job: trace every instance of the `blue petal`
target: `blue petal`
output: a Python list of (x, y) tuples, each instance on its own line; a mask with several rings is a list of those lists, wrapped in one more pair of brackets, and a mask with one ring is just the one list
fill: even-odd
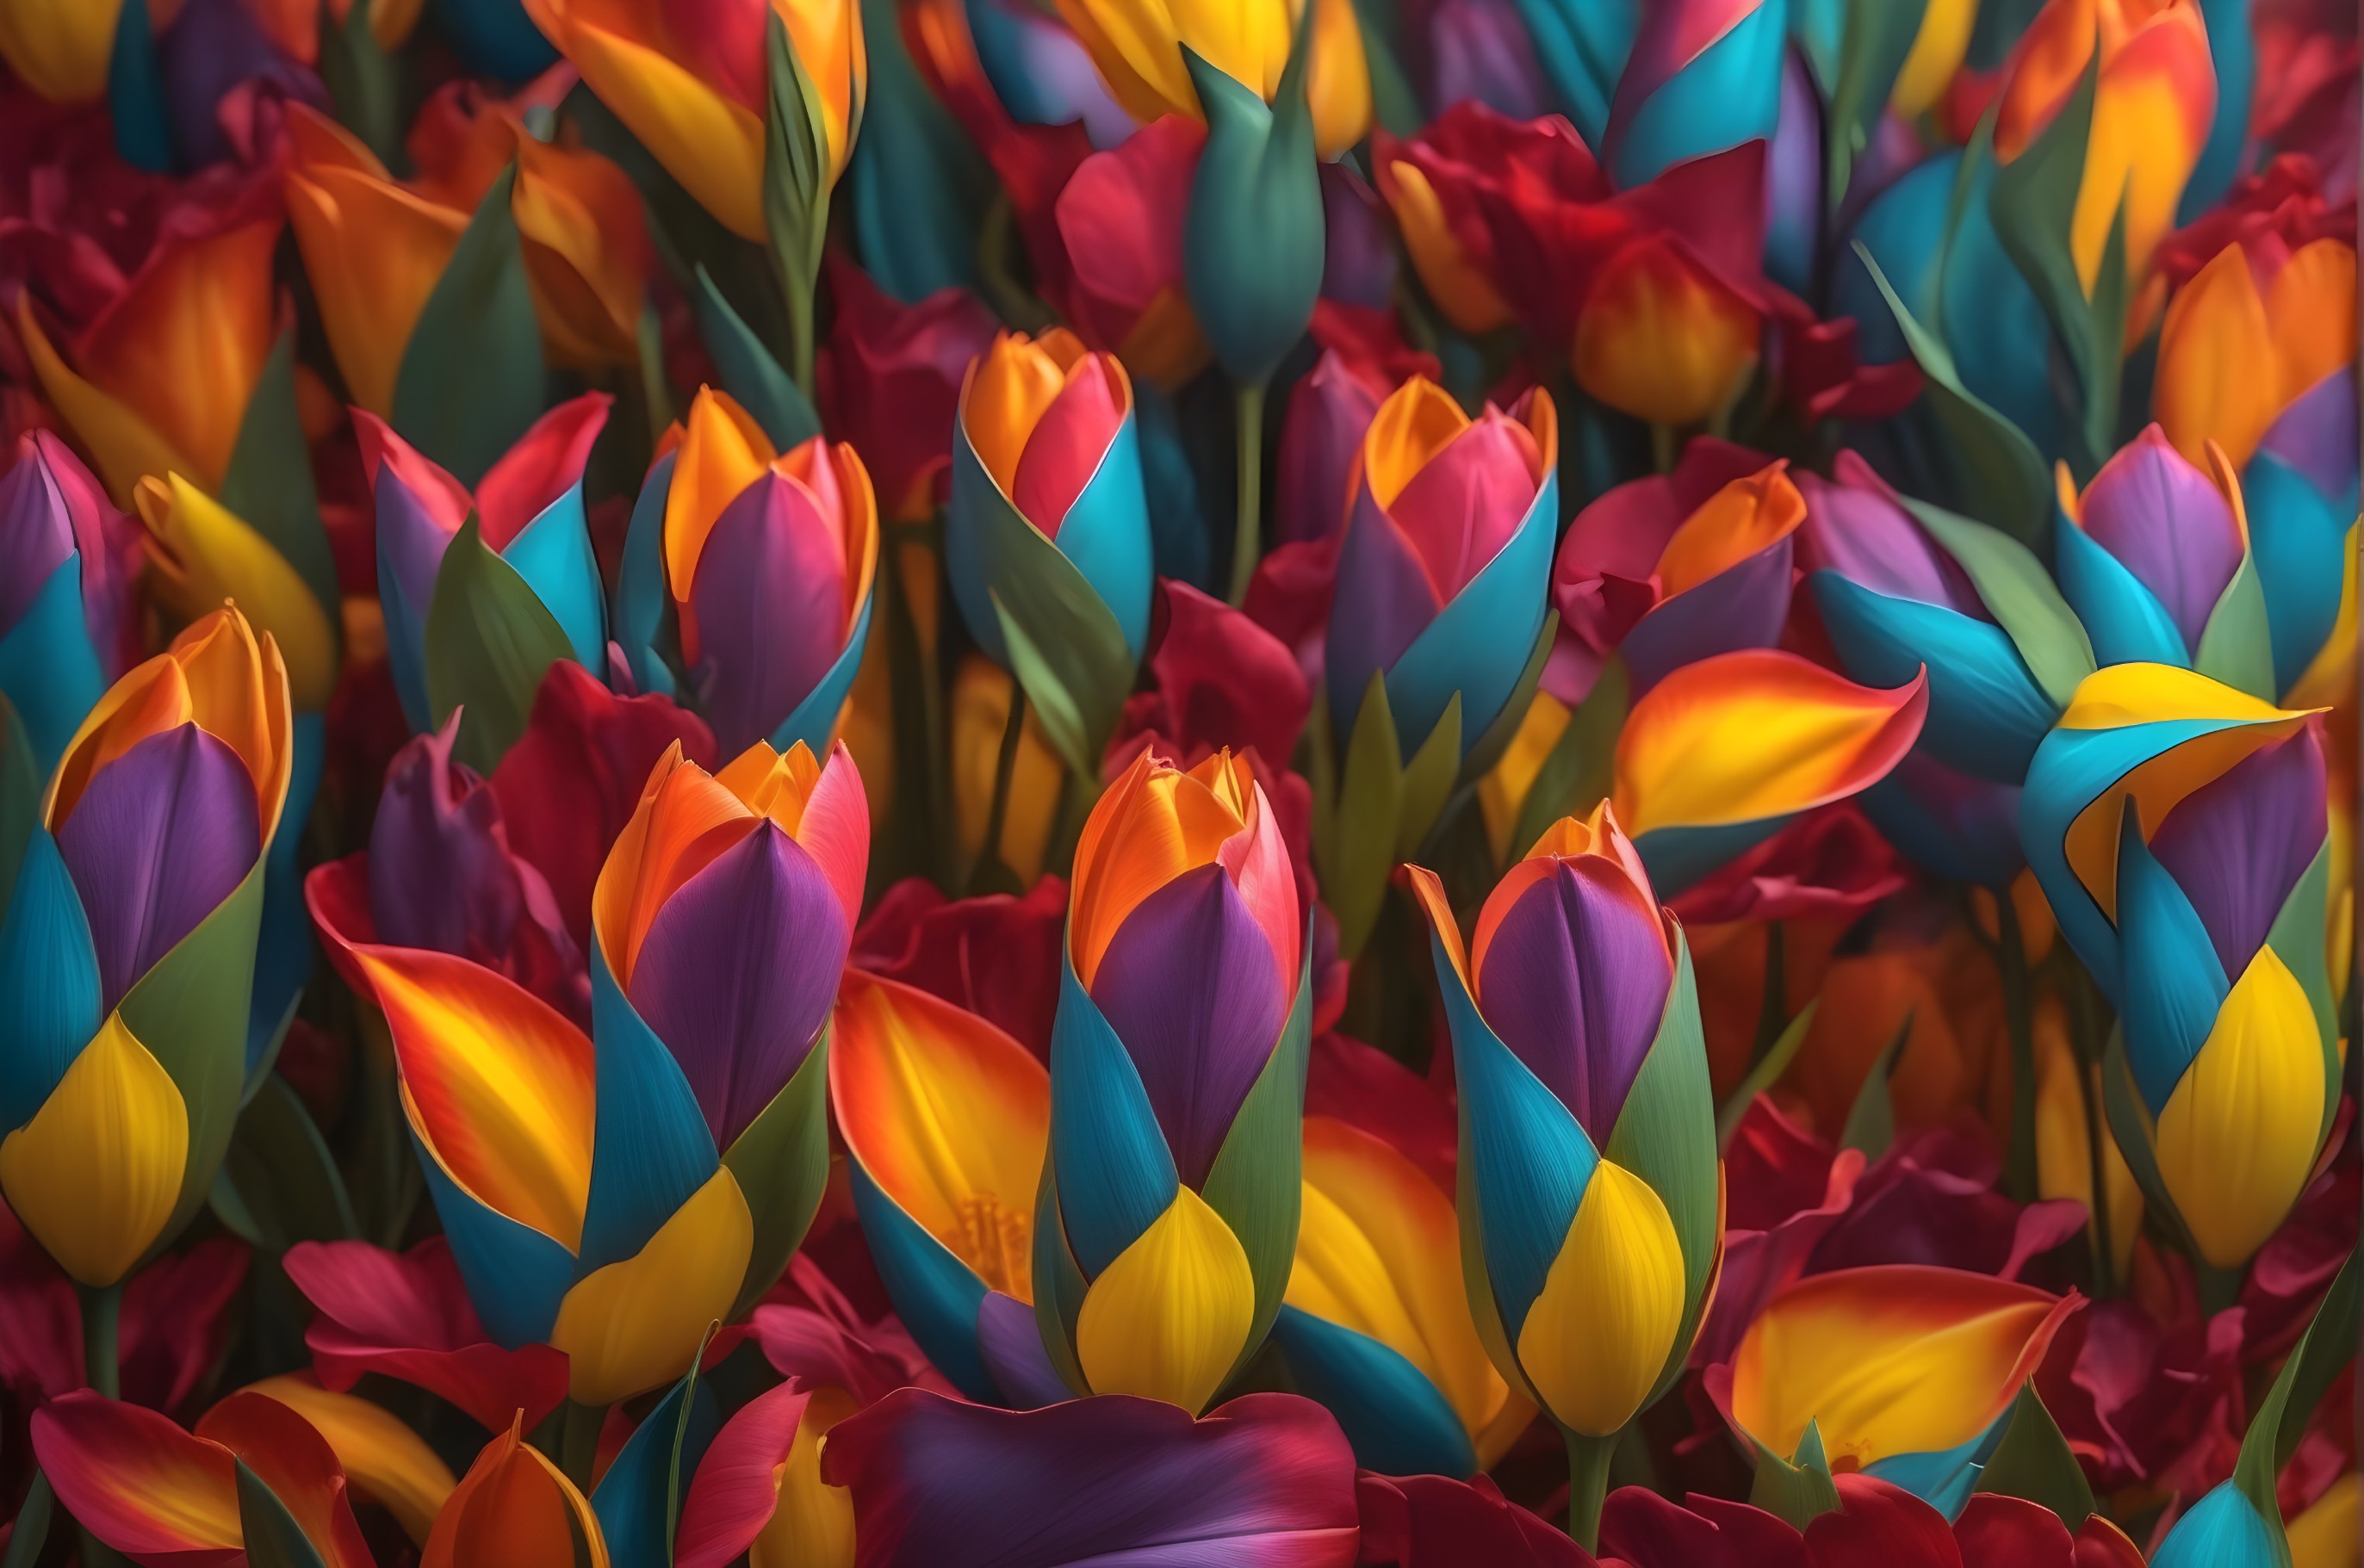
[(2215, 114), (2194, 171), (2183, 189), (2175, 221), (2179, 227), (2191, 224), (2213, 208), (2243, 171), (2256, 69), (2256, 48), (2250, 23), (2250, 0), (2200, 0), (2216, 84)]
[(1401, 1353), (1374, 1339), (1285, 1304), (1275, 1320), (1271, 1336), (1284, 1354), (1298, 1391), (1328, 1407), (1352, 1444), (1358, 1467), (1388, 1475), (1440, 1474), (1462, 1479), (1478, 1468), (1469, 1436), (1443, 1393)]
[(103, 1022), (101, 979), (86, 916), (53, 836), (37, 824), (25, 844), (16, 884), (0, 930), (0, 1136), (30, 1121)]
[(1432, 934), (1433, 955), (1451, 1030), (1459, 1106), (1461, 1159), (1472, 1175), (1476, 1214), (1463, 1215), (1463, 1225), (1477, 1224), (1491, 1287), (1509, 1340), (1514, 1345), (1528, 1310), (1542, 1290), (1551, 1263), (1562, 1248), (1599, 1157), (1576, 1118), (1486, 1025), (1438, 940)]
[(96, 650), (91, 645), (81, 592), (80, 554), (72, 552), (55, 569), (16, 625), (0, 640), (0, 690), (17, 708), (30, 741), (37, 773), (46, 780), (81, 723), (105, 694), (107, 684)]
[(2117, 880), (2117, 916), (2123, 965), (2124, 1040), (2133, 1075), (2154, 1117), (2163, 1111), (2173, 1090), (2205, 1041), (2230, 987), (2211, 937), (2189, 898), (2143, 841), (2130, 805), (2120, 838)]
[(1866, 1473), (1913, 1494), (1950, 1519), (1957, 1516), (1968, 1499), (1983, 1468), (1982, 1462), (2000, 1440), (2005, 1416), (1977, 1437), (1952, 1450), (1891, 1455), (1866, 1466)]
[(588, 532), (580, 480), (529, 523), (501, 553), (553, 616), (565, 634), (576, 662), (604, 678), (606, 638), (599, 573)]
[(1050, 1056), (1052, 1100), (1051, 1157), (1066, 1238), (1087, 1279), (1094, 1278), (1169, 1207), (1180, 1183), (1136, 1065), (1063, 955), (1061, 994), (1054, 1020)]
[(1056, 544), (1114, 615), (1135, 660), (1143, 654), (1149, 628), (1153, 572), (1153, 538), (1143, 477), (1137, 414), (1129, 410), (1099, 464), (1060, 525)]
[(2277, 691), (2287, 691), (2303, 673), (2333, 632), (2341, 599), (2347, 518), (2294, 469), (2269, 451), (2253, 457), (2242, 478), (2255, 565), (2266, 595)]
[(471, 69), (511, 83), (522, 83), (558, 61), (558, 53), (526, 14), (519, 0), (431, 0), (438, 30)]
[(876, 594), (866, 595), (848, 644), (817, 685), (775, 730), (769, 740), (774, 750), (785, 752), (796, 742), (802, 740), (816, 757), (826, 757), (841, 710), (856, 675), (868, 637)]
[(2076, 525), (2062, 520), (2055, 525), (2056, 573), (2062, 595), (2085, 625), (2098, 665), (2149, 662), (2191, 668), (2191, 652), (2168, 609), (2124, 564)]
[(1634, 841), (1658, 897), (1670, 900), (1773, 835), (1791, 819), (1790, 814), (1747, 822), (1708, 827), (1679, 826), (1658, 828), (1640, 834)]
[[(673, 1561), (671, 1531), (682, 1496), (720, 1426), (720, 1410), (708, 1382), (684, 1377), (641, 1420), (602, 1476), (590, 1499), (611, 1562), (619, 1564), (670, 1564)], [(675, 1450), (676, 1435), (681, 1440), (677, 1465)], [(688, 1395), (686, 1423), (683, 1406)]]
[(635, 503), (619, 566), (613, 603), (613, 632), (635, 684), (641, 692), (671, 695), (675, 688), (672, 673), (653, 647), (662, 628), (668, 596), (663, 558), (663, 521), (676, 455), (670, 452), (651, 468)]
[(158, 52), (146, 0), (126, 0), (117, 18), (107, 77), (107, 102), (117, 153), (126, 162), (151, 173), (172, 173), (174, 162), (174, 143), (168, 119)]
[(1998, 803), (1983, 809), (1966, 808), (1947, 815), (1932, 809), (1900, 772), (1879, 781), (1857, 797), (1858, 804), (1881, 836), (1912, 862), (1947, 880), (1994, 888), (2009, 885), (2025, 863), (2017, 835), (2016, 791), (1997, 790)]
[(412, 606), (399, 573), (390, 559), (387, 544), (392, 530), (383, 526), (376, 530), (376, 573), (388, 665), (407, 728), (416, 735), (432, 728), (424, 666), (424, 623), (429, 606)]
[(2212, 1490), (2180, 1518), (2150, 1561), (2150, 1568), (2268, 1568), (2288, 1561), (2286, 1553), (2278, 1552), (2268, 1523), (2234, 1481), (2224, 1482)]
[(957, 425), (953, 433), (951, 491), (944, 526), (945, 575), (964, 622), (979, 649), (997, 664), (1008, 668), (1009, 652), (987, 584), (990, 578), (985, 556), (986, 525), (981, 520), (991, 508), (1014, 515), (1015, 510), (976, 455), (964, 428)]
[[(1456, 691), (1461, 695), (1461, 751), (1465, 756), (1501, 712), (1524, 670), (1544, 620), (1546, 594), (1557, 529), (1558, 489), (1556, 473), (1546, 475), (1522, 522), (1489, 563), (1428, 624), (1384, 678), (1402, 753), (1408, 760), (1433, 731)], [(1345, 715), (1339, 733), (1349, 733), (1355, 715)], [(1339, 699), (1359, 705), (1360, 689)]]
[(976, 1318), (987, 1287), (979, 1277), (881, 1190), (858, 1162), (851, 1157), (846, 1162), (856, 1213), (865, 1240), (895, 1312), (930, 1362), (973, 1401), (1001, 1404), (1000, 1393), (980, 1355), (976, 1340)]
[(593, 1167), (583, 1229), (580, 1265), (582, 1273), (635, 1255), (657, 1229), (717, 1171), (719, 1161), (711, 1131), (675, 1059), (616, 985), (596, 942), (590, 956), (596, 1076)]
[(1638, 23), (1637, 0), (1513, 0), (1531, 38), (1556, 106), (1572, 121), (1587, 147), (1601, 146), (1614, 85), (1628, 55)]
[(1767, 3), (1756, 7), (1661, 85), (1614, 135), (1611, 175), (1619, 190), (1630, 190), (1647, 183), (1672, 165), (1759, 139), (1771, 140), (1778, 120), (1787, 6)]
[(414, 1149), (456, 1265), (484, 1328), (496, 1342), (508, 1349), (547, 1340), (563, 1298), (574, 1281), (576, 1260), (560, 1241), (479, 1203), (451, 1177), (413, 1129)]

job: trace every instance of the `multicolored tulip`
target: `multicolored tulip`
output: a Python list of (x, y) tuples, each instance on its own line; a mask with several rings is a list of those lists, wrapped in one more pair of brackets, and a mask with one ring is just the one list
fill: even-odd
[(1708, 1373), (1708, 1388), (1736, 1429), (1757, 1447), (1759, 1463), (1823, 1461), (1827, 1469), (1855, 1469), (1896, 1485), (1950, 1514), (1961, 1507), (2016, 1396), (2037, 1367), (2063, 1322), (2085, 1304), (2074, 1291), (2063, 1296), (1966, 1271), (1893, 1263), (1810, 1275), (1778, 1296), (1752, 1323), (1733, 1361)]
[(138, 620), (132, 593), (144, 552), (139, 529), (110, 503), (96, 479), (55, 435), (38, 430), (18, 438), (10, 465), (0, 478), (0, 692), (25, 727), (37, 775), (47, 775), (89, 710), (137, 658)]
[(740, 1312), (775, 1279), (808, 1224), (826, 1172), (820, 1039), (858, 906), (867, 847), (867, 810), (842, 748), (824, 768), (799, 746), (784, 757), (759, 744), (715, 776), (668, 751), (610, 854), (594, 895), (593, 1040), (507, 978), (449, 954), (366, 942), (322, 924), (384, 1008), (405, 1086), (405, 1109), (462, 1275), (485, 1327), (504, 1347), (543, 1340), (569, 1354), (572, 1397), (600, 1406), (673, 1380), (687, 1367), (708, 1325)]
[(2215, 1271), (2238, 1269), (2279, 1225), (2310, 1176), (2337, 1097), (2336, 1028), (2325, 957), (2329, 856), (2325, 754), (2308, 714), (2280, 709), (2190, 671), (2149, 663), (2109, 666), (2086, 680), (2031, 766), (2021, 811), (2027, 856), (2070, 944), (2121, 1014), (2124, 1038), (2103, 1070), (2113, 1128), (2152, 1205), (2177, 1218), (2202, 1261)]
[(855, 1205), (875, 1262), (902, 1320), (935, 1365), (970, 1398), (1027, 1409), (1070, 1396), (1043, 1352), (1033, 1279), (1035, 1203), (1050, 1132), (1050, 1076), (1033, 1053), (984, 1020), (925, 992), (850, 970), (842, 984), (831, 1034), (831, 1096), (848, 1152)]
[(527, 14), (599, 98), (707, 211), (743, 239), (761, 240), (765, 233), (762, 185), (765, 154), (766, 28), (773, 14), (784, 23), (797, 65), (818, 99), (813, 110), (825, 137), (831, 183), (844, 170), (860, 123), (868, 79), (860, 7), (853, 0), (724, 0), (720, 5), (686, 0), (626, 0), (620, 5), (593, 0), (523, 0)]
[(1806, 518), (1806, 505), (1784, 462), (1767, 462), (1759, 454), (1706, 438), (1692, 441), (1671, 473), (1619, 485), (1577, 514), (1553, 567), (1552, 599), (1560, 615), (1560, 628), (1544, 681), (1563, 703), (1581, 702), (1611, 653), (1622, 656), (1636, 697), (1673, 668), (1715, 653), (1777, 645), (1789, 618), (1793, 535)]
[(1511, 1390), (1489, 1362), (1459, 1279), (1462, 1247), (1452, 1195), (1384, 1138), (1335, 1116), (1308, 1115), (1304, 1128), (1304, 1187), (1295, 1263), (1272, 1333), (1298, 1389), (1329, 1407), (1354, 1444), (1359, 1466), (1389, 1474), (1471, 1474), (1497, 1461), (1534, 1417), (1533, 1405)]
[(520, 1421), (485, 1446), (440, 1511), (419, 1558), (421, 1568), (452, 1568), (492, 1560), (553, 1565), (572, 1563), (577, 1568), (608, 1568), (610, 1559), (600, 1520), (583, 1494), (552, 1461), (522, 1440)]
[(2161, 327), (2158, 362), (2153, 386), (2153, 410), (2169, 440), (2194, 464), (2205, 463), (2204, 444), (2213, 439), (2236, 469), (2245, 468), (2276, 423), (2355, 361), (2355, 250), (2352, 242), (2322, 237), (2293, 247), (2269, 229), (2225, 246), (2173, 296)]
[(1076, 1392), (1139, 1394), (1200, 1410), (1258, 1348), (1281, 1305), (1298, 1231), (1300, 1112), (1310, 1033), (1309, 938), (1290, 862), (1269, 803), (1243, 762), (1220, 752), (1187, 773), (1143, 754), (1107, 790), (1084, 827), (1076, 854), (1061, 997), (1051, 1052), (1050, 1162), (1034, 1235), (1033, 1286), (1042, 1334), (1053, 1363)]
[(837, 1388), (812, 1389), (793, 1379), (751, 1400), (722, 1426), (685, 1487), (673, 1560), (682, 1568), (723, 1568), (743, 1560), (752, 1568), (851, 1568), (855, 1561), (853, 1512), (842, 1488), (827, 1485), (820, 1479), (822, 1446), (831, 1429), (853, 1409), (853, 1400)]
[(1779, 114), (1784, 58), (1787, 52), (1788, 6), (1778, 0), (1677, 0), (1645, 7), (1611, 104), (1601, 148), (1612, 177), (1622, 189), (1643, 185), (1672, 165), (1756, 140), (1771, 140)]
[(507, 562), (560, 627), (578, 665), (597, 673), (606, 669), (607, 629), (600, 580), (584, 509), (583, 477), (590, 452), (605, 426), (612, 397), (589, 392), (546, 413), (472, 488), (417, 450), (374, 413), (356, 408), (352, 418), (374, 506), (378, 591), (391, 672), (405, 717), (415, 734), (428, 731), (442, 721), (431, 709), (427, 662), (427, 628), (446, 552), (467, 521), (475, 520), (483, 545)]
[[(879, 553), (878, 511), (868, 473), (853, 446), (816, 438), (780, 453), (748, 412), (725, 394), (703, 387), (691, 406), (681, 446), (652, 472), (643, 488), (641, 512), (660, 504), (652, 549), (642, 554), (628, 547), (622, 595), (650, 592), (638, 579), (644, 571), (658, 571), (675, 618), (686, 681), (728, 755), (763, 740), (776, 747), (825, 751), (835, 732), (868, 635)], [(673, 679), (637, 636), (626, 644), (638, 678), (650, 689), (671, 690)]]
[(1345, 526), (1365, 439), (1381, 403), (1394, 390), (1377, 365), (1334, 349), (1325, 349), (1312, 369), (1291, 388), (1277, 450), (1274, 522), (1277, 539), (1285, 542), (1321, 540), (1337, 535)]
[[(1451, 1030), (1461, 1119), (1460, 1217), (1465, 1277), (1481, 1336), (1502, 1375), (1570, 1435), (1572, 1456), (1613, 1437), (1680, 1372), (1719, 1257), (1722, 1177), (1696, 992), (1682, 929), (1662, 911), (1636, 851), (1606, 805), (1586, 820), (1560, 819), (1489, 895), (1467, 947), (1434, 874), (1414, 866), (1411, 881), (1432, 923), (1432, 950)], [(1602, 1470), (1579, 1465), (1577, 1525), (1588, 1533), (1598, 1514)]]
[[(1259, 0), (1220, 14), (1170, 6), (1166, 0), (1062, 0), (1057, 8), (1084, 46), (1119, 104), (1143, 126), (1169, 113), (1207, 119), (1184, 50), (1269, 104), (1278, 89), (1303, 6), (1287, 0)], [(1312, 56), (1306, 77), (1320, 156), (1331, 159), (1361, 139), (1371, 118), (1371, 86), (1360, 25), (1348, 0), (1308, 0), (1315, 8), (1310, 37)]]
[(250, 1066), (247, 1045), (265, 865), (289, 791), (292, 719), (285, 671), (267, 633), (259, 639), (236, 609), (222, 609), (183, 632), (168, 650), (117, 681), (73, 734), (27, 833), (0, 940), (0, 992), (12, 999), (11, 1047), (0, 1066), (0, 1191), (17, 1216), (76, 1281), (110, 1286), (182, 1228), (204, 1203), (232, 1132)]

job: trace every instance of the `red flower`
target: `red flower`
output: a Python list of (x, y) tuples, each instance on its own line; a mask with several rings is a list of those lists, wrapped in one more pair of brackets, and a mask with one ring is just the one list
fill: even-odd
[(821, 392), (831, 427), (858, 450), (871, 474), (883, 512), (888, 521), (923, 519), (942, 500), (961, 383), (971, 361), (990, 345), (998, 326), (991, 312), (971, 294), (951, 287), (906, 307), (883, 292), (866, 274), (831, 252), (829, 261), (836, 311), (829, 353), (822, 361)]

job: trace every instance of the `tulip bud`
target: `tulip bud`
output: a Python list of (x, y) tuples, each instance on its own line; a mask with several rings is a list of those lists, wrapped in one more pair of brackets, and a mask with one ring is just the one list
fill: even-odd
[(1759, 139), (1771, 139), (1779, 115), (1788, 6), (1763, 0), (1670, 0), (1645, 7), (1611, 105), (1601, 146), (1613, 177), (1621, 189), (1642, 185), (1672, 165)]
[(138, 529), (110, 504), (95, 478), (55, 435), (40, 430), (18, 438), (11, 467), (0, 474), (0, 691), (24, 723), (37, 774), (46, 775), (89, 710), (135, 659), (137, 630), (133, 593), (142, 551)]
[(440, 1511), (420, 1555), (421, 1568), (450, 1568), (494, 1559), (573, 1559), (578, 1540), (588, 1544), (588, 1560), (596, 1565), (608, 1558), (599, 1518), (578, 1488), (540, 1451), (522, 1440), (520, 1420), (485, 1446)]
[(1200, 1410), (1258, 1349), (1280, 1306), (1297, 1239), (1300, 1119), (1309, 1038), (1308, 930), (1278, 822), (1245, 764), (1222, 751), (1187, 773), (1143, 755), (1104, 794), (1083, 828), (1075, 857), (1061, 1000), (1052, 1046), (1050, 1162), (1034, 1242), (1035, 1312), (1052, 1362), (1076, 1393), (1133, 1393)]
[(166, 652), (128, 673), (96, 706), (66, 749), (28, 834), (0, 936), (0, 991), (15, 998), (20, 1025), (0, 1067), (0, 1190), (18, 1218), (75, 1279), (97, 1288), (113, 1284), (182, 1228), (203, 1202), (229, 1142), (243, 1084), (264, 866), (288, 792), (292, 724), (285, 671), (267, 633), (259, 640), (239, 612), (225, 608), (187, 628)]
[(1389, 391), (1372, 366), (1333, 349), (1325, 350), (1311, 371), (1292, 387), (1278, 444), (1275, 509), (1277, 538), (1285, 542), (1324, 539), (1344, 528), (1359, 457), (1371, 421)]
[(2147, 662), (2188, 665), (2195, 657), (2220, 603), (2227, 598), (2247, 553), (2245, 530), (2233, 504), (2205, 471), (2182, 459), (2154, 423), (2102, 466), (2080, 496), (2062, 475), (2059, 503), (2071, 526), (2055, 531), (2062, 593), (2083, 623), (2099, 664)]
[(1756, 309), (1706, 269), (1664, 239), (1650, 237), (1622, 249), (1601, 268), (1578, 316), (1571, 362), (1578, 385), (1614, 408), (1659, 424), (1680, 425), (1702, 421), (1731, 400), (1757, 355), (1761, 324)]
[(1305, 4), (1314, 6), (1307, 80), (1315, 137), (1321, 158), (1333, 158), (1362, 139), (1371, 115), (1371, 92), (1359, 21), (1348, 0), (1249, 0), (1235, 9), (1205, 12), (1143, 0), (1061, 0), (1059, 10), (1087, 50), (1119, 104), (1143, 126), (1170, 112), (1210, 119), (1202, 102), (1207, 82), (1185, 63), (1190, 56), (1263, 102), (1275, 101)]
[(2244, 468), (2276, 419), (2332, 373), (2354, 363), (2356, 265), (2353, 244), (2324, 237), (2294, 247), (2270, 232), (2226, 246), (2176, 294), (2162, 322), (2152, 407), (2169, 439), (2194, 464), (2205, 462), (2205, 443), (2214, 439), (2236, 469)]

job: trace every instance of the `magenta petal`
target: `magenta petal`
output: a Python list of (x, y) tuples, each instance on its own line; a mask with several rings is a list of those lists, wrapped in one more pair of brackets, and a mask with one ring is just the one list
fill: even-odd
[(59, 848), (88, 916), (101, 977), (104, 1007), (112, 1009), (134, 983), (236, 889), (261, 856), (261, 839), (256, 789), (243, 762), (225, 742), (192, 724), (145, 738), (96, 773), (57, 833)]
[(2081, 496), (2081, 520), (2086, 532), (2121, 562), (2161, 602), (2180, 631), (2188, 650), (2196, 649), (2208, 618), (2239, 565), (2243, 543), (2229, 504), (2208, 476), (2178, 453), (2155, 423), (2105, 463)]
[(1466, 1482), (1435, 1474), (1391, 1477), (1366, 1473), (1358, 1477), (1357, 1495), (1363, 1523), (1363, 1562), (1411, 1568), (1596, 1568), (1595, 1561), (1556, 1524), (1504, 1498), (1491, 1479), (1482, 1473)]
[(1441, 612), (1444, 601), (1437, 596), (1416, 550), (1397, 524), (1377, 506), (1366, 484), (1362, 484), (1339, 550), (1324, 656), (1328, 686), (1342, 734), (1352, 724), (1371, 674), (1389, 670)]
[(436, 498), (413, 487), (397, 466), (390, 462), (381, 468), (373, 493), (379, 562), (395, 576), (405, 604), (421, 628), (430, 607), (442, 558), (465, 515), (454, 522), (440, 515)]
[(1449, 602), (1490, 562), (1523, 521), (1539, 488), (1540, 452), (1532, 431), (1497, 410), (1490, 410), (1456, 436), (1405, 484), (1388, 509), (1417, 551), (1439, 602)]
[(905, 1389), (837, 1425), (823, 1453), (823, 1479), (852, 1489), (861, 1568), (931, 1568), (955, 1562), (1000, 1568), (1351, 1568), (1359, 1553), (1353, 1454), (1333, 1419), (1317, 1405), (1294, 1396), (1258, 1393), (1234, 1400), (1197, 1422), (1174, 1405), (1119, 1395), (1076, 1400), (1029, 1412), (1009, 1412)]
[(1691, 1495), (1688, 1507), (1636, 1485), (1615, 1491), (1604, 1503), (1599, 1535), (1600, 1551), (1614, 1561), (1638, 1568), (1811, 1568), (1812, 1562), (1798, 1531), (1770, 1513), (1745, 1505)]
[(850, 946), (850, 930), (834, 891), (811, 855), (768, 819), (684, 884), (655, 916), (635, 961), (628, 994), (636, 1009), (676, 1057), (720, 1149), (726, 1149), (772, 1100), (803, 1061), (829, 1015)]
[(1204, 1179), (1242, 1102), (1273, 1052), (1290, 999), (1280, 982), (1270, 941), (1220, 865), (1191, 870), (1148, 896), (1128, 915), (1107, 945), (1090, 992), (1135, 1064), (1184, 1183), (1195, 1186)]
[(847, 563), (842, 532), (821, 510), (809, 489), (788, 476), (769, 470), (731, 500), (719, 517), (699, 556), (689, 595), (697, 629), (698, 679), (722, 755), (732, 757), (772, 732), (824, 678), (845, 646), (848, 633), (845, 606)]
[(1013, 477), (1011, 500), (1021, 515), (1047, 536), (1055, 539), (1065, 516), (1098, 471), (1126, 417), (1128, 403), (1105, 356), (1093, 355), (1075, 374), (1049, 406), (1027, 440)]
[(614, 398), (607, 393), (592, 392), (578, 396), (545, 413), (486, 473), (476, 487), (476, 503), (487, 547), (497, 552), (505, 550), (531, 521), (581, 480), (591, 450), (602, 430)]
[(700, 1462), (683, 1502), (675, 1553), (676, 1568), (725, 1568), (748, 1549), (778, 1507), (778, 1471), (788, 1456), (810, 1394), (794, 1382), (782, 1384), (749, 1402), (719, 1429)]
[(1611, 862), (1564, 860), (1521, 895), (1492, 932), (1478, 979), (1480, 1011), (1502, 1040), (1565, 1104), (1597, 1143), (1606, 1140), (1658, 1029), (1673, 974), (1657, 922), (1636, 903)]
[(2190, 899), (2210, 935), (2228, 980), (2238, 979), (2262, 944), (2289, 894), (2323, 844), (2327, 827), (2325, 764), (2319, 739), (2311, 728), (2261, 749), (2174, 806), (2151, 840), (2151, 851)]

